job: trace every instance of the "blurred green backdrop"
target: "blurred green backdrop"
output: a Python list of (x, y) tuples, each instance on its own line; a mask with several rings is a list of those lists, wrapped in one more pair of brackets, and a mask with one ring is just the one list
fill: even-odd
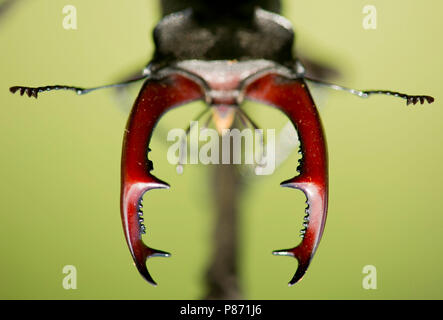
[[(131, 88), (128, 97), (119, 97), (111, 89), (78, 98), (70, 91), (43, 95), (37, 100), (10, 95), (7, 88), (12, 85), (74, 84), (88, 87), (113, 82), (142, 66), (148, 61), (153, 49), (151, 31), (160, 17), (157, 1), (56, 0), (23, 1), (0, 20), (0, 102), (0, 252), (1, 256), (0, 299), (198, 299), (204, 294), (203, 277), (211, 253), (210, 242), (213, 215), (209, 167), (187, 166), (183, 176), (177, 176), (175, 168), (165, 162), (166, 144), (158, 132), (152, 146), (155, 174), (171, 184), (171, 191), (151, 191), (145, 198), (145, 216), (151, 246), (173, 252), (171, 259), (153, 259), (148, 262), (152, 274), (160, 285), (154, 288), (143, 281), (133, 266), (122, 232), (119, 209), (119, 190), (121, 143), (128, 112), (140, 85)], [(288, 289), (286, 284), (296, 270), (297, 260), (271, 256), (270, 251), (295, 245), (301, 225), (305, 198), (301, 192), (279, 188), (279, 182), (295, 174), (294, 156), (272, 176), (250, 179), (242, 204), (241, 231), (241, 281), (248, 299), (406, 299), (443, 298), (443, 201), (442, 197), (443, 157), (442, 95), (443, 47), (439, 33), (443, 30), (442, 3), (432, 0), (371, 0), (307, 1), (285, 0), (284, 13), (293, 23), (297, 33), (297, 46), (304, 54), (338, 67), (343, 75), (338, 83), (363, 89), (382, 88), (434, 95), (437, 100), (433, 105), (406, 107), (404, 101), (381, 96), (363, 100), (341, 92), (315, 91), (328, 140), (330, 161), (330, 205), (325, 234), (308, 273), (300, 284)], [(158, 128), (184, 127), (202, 106), (195, 104), (168, 114)], [(62, 9), (67, 3), (77, 7), (78, 31), (68, 31), (62, 28)], [(269, 108), (257, 108), (255, 116), (260, 125), (266, 127), (286, 122)], [(379, 24), (376, 30), (363, 30), (363, 7), (368, 4), (376, 5)], [(76, 265), (78, 272), (78, 290), (63, 290), (64, 265)], [(375, 265), (378, 272), (378, 290), (363, 290), (364, 265)], [(271, 124), (266, 121), (270, 118), (277, 119)]]

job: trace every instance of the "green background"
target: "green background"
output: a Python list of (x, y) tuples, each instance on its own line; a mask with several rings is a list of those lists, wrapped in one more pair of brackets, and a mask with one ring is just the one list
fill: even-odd
[[(153, 49), (151, 31), (159, 18), (157, 2), (143, 0), (121, 1), (97, 0), (35, 0), (22, 2), (0, 20), (0, 153), (0, 299), (199, 299), (204, 293), (203, 277), (211, 252), (210, 243), (213, 215), (211, 192), (210, 167), (188, 166), (180, 177), (165, 160), (167, 145), (158, 132), (152, 144), (155, 175), (171, 183), (171, 191), (151, 191), (145, 198), (145, 215), (150, 245), (174, 253), (170, 259), (153, 259), (148, 262), (151, 273), (160, 285), (155, 288), (145, 283), (134, 268), (122, 232), (119, 209), (121, 142), (129, 108), (137, 93), (139, 84), (120, 97), (111, 89), (77, 98), (71, 91), (43, 95), (37, 100), (10, 95), (7, 88), (12, 85), (74, 84), (88, 87), (113, 82), (141, 67), (148, 61)], [(443, 280), (443, 200), (442, 103), (443, 45), (441, 41), (443, 3), (434, 0), (304, 1), (286, 0), (283, 14), (293, 22), (297, 35), (297, 48), (306, 55), (337, 67), (343, 76), (335, 82), (363, 89), (384, 88), (419, 94), (433, 94), (437, 100), (433, 105), (406, 107), (404, 101), (387, 97), (376, 97), (365, 100), (343, 93), (324, 90), (314, 92), (328, 139), (330, 162), (330, 204), (325, 233), (313, 263), (302, 282), (290, 288), (286, 285), (296, 269), (296, 259), (271, 256), (270, 251), (294, 245), (301, 227), (305, 199), (300, 191), (279, 188), (279, 182), (294, 175), (295, 155), (271, 176), (250, 179), (241, 206), (241, 282), (247, 299), (441, 299)], [(184, 127), (202, 106), (195, 104), (167, 115), (158, 128)], [(255, 108), (254, 116), (262, 127), (282, 126), (286, 120), (268, 108)], [(64, 31), (62, 8), (68, 4), (76, 5), (78, 15), (78, 31)], [(78, 272), (78, 290), (63, 290), (64, 265), (76, 265)], [(369, 3), (378, 9), (377, 30), (364, 30), (362, 8)], [(364, 265), (377, 266), (378, 290), (363, 290)]]

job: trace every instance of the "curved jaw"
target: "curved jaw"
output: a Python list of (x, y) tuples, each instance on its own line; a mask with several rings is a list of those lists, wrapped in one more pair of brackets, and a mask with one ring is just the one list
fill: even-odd
[(145, 245), (140, 236), (145, 233), (145, 227), (143, 223), (142, 210), (141, 208), (142, 198), (145, 192), (157, 188), (168, 188), (167, 184), (159, 182), (139, 182), (131, 183), (125, 180), (124, 185), (124, 189), (122, 192), (122, 218), (124, 226), (124, 230), (128, 245), (136, 266), (143, 278), (153, 285), (157, 284), (152, 278), (149, 273), (146, 266), (146, 260), (151, 257), (161, 256), (164, 257), (170, 257), (169, 253), (151, 248)]
[(273, 252), (274, 255), (293, 256), (298, 260), (299, 265), (295, 274), (289, 283), (289, 285), (293, 285), (302, 279), (308, 268), (318, 246), (323, 232), (326, 218), (327, 208), (327, 187), (320, 183), (312, 182), (302, 179), (303, 180), (289, 181), (281, 184), (282, 186), (300, 189), (304, 192), (307, 198), (307, 202), (306, 215), (304, 219), (304, 228), (301, 232), (302, 242), (297, 247), (290, 249), (278, 250)]
[(150, 284), (157, 285), (149, 273), (146, 266), (146, 260), (151, 257), (161, 256), (168, 257), (169, 253), (151, 248), (145, 245), (142, 240), (142, 235), (146, 231), (143, 223), (142, 200), (144, 193), (152, 189), (170, 188), (167, 184), (158, 179), (149, 172), (153, 169), (152, 162), (148, 160), (147, 155), (149, 150), (148, 146), (155, 126), (161, 116), (171, 108), (203, 97), (202, 89), (197, 83), (179, 74), (172, 74), (160, 80), (148, 80), (141, 91), (131, 112), (125, 133), (123, 146), (121, 175), (121, 216), (125, 235), (132, 257), (139, 272)]
[(268, 74), (251, 82), (245, 89), (245, 97), (267, 104), (272, 105), (285, 113), (292, 122), (296, 129), (300, 139), (303, 158), (299, 167), (299, 175), (282, 183), (282, 187), (298, 188), (306, 194), (308, 206), (306, 210), (307, 214), (304, 219), (304, 228), (301, 232), (302, 242), (296, 247), (289, 249), (274, 251), (275, 255), (293, 256), (297, 259), (299, 264), (296, 272), (289, 284), (293, 285), (302, 279), (317, 249), (324, 229), (327, 213), (328, 191), (328, 174), (327, 151), (326, 143), (320, 119), (315, 105), (303, 80), (299, 79), (291, 80), (277, 74)]
[[(318, 112), (302, 79), (291, 79), (277, 71), (252, 72), (245, 76), (237, 70), (228, 69), (225, 73), (233, 78), (219, 77), (212, 78), (197, 68), (200, 73), (182, 69), (166, 73), (158, 80), (147, 80), (139, 95), (131, 112), (124, 138), (122, 162), (121, 215), (126, 239), (135, 264), (141, 275), (151, 284), (156, 285), (146, 268), (146, 260), (151, 257), (159, 256), (168, 257), (169, 253), (151, 248), (143, 243), (142, 238), (145, 228), (143, 223), (142, 200), (144, 193), (152, 189), (164, 189), (169, 187), (166, 183), (158, 179), (149, 172), (153, 169), (152, 162), (148, 158), (149, 144), (154, 128), (161, 116), (173, 107), (200, 99), (205, 100), (208, 104), (213, 105), (220, 101), (230, 104), (240, 104), (243, 98), (255, 100), (274, 106), (284, 112), (289, 118), (297, 130), (301, 143), (301, 149), (303, 156), (299, 175), (283, 183), (282, 186), (300, 189), (306, 194), (308, 207), (302, 232), (303, 241), (296, 248), (274, 251), (275, 255), (288, 255), (297, 258), (299, 265), (290, 285), (295, 284), (303, 277), (316, 251), (323, 232), (326, 219), (328, 192), (328, 176), (326, 144)], [(216, 68), (215, 73), (221, 73)]]

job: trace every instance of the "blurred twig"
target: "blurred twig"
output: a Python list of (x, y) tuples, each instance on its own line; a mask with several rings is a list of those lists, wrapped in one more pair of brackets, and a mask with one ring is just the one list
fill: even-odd
[[(211, 185), (213, 192), (213, 198), (215, 202), (215, 213), (216, 215), (212, 243), (212, 257), (207, 271), (206, 278), (207, 291), (204, 299), (211, 299), (228, 300), (241, 299), (242, 297), (238, 274), (239, 256), (239, 205), (242, 194), (243, 184), (242, 177), (239, 171), (239, 167), (231, 164), (227, 165), (220, 164), (215, 166), (212, 177)], [(222, 153), (222, 148), (220, 147), (220, 156)]]
[(21, 1), (22, 0), (5, 0), (0, 2), (0, 17), (1, 19), (3, 15), (8, 12), (9, 9), (14, 5)]

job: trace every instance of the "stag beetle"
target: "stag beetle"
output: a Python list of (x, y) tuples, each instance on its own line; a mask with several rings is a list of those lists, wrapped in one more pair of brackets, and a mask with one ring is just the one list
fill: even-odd
[[(155, 54), (140, 76), (121, 83), (88, 89), (62, 85), (37, 87), (13, 86), (10, 91), (37, 98), (40, 92), (56, 90), (71, 90), (80, 95), (99, 89), (127, 85), (134, 82), (144, 80), (142, 88), (131, 111), (124, 136), (121, 171), (121, 217), (126, 240), (138, 271), (150, 284), (156, 284), (147, 270), (146, 260), (151, 257), (168, 257), (169, 253), (148, 247), (142, 240), (142, 235), (145, 231), (142, 214), (142, 197), (148, 190), (169, 188), (167, 184), (151, 174), (154, 164), (148, 159), (149, 144), (154, 128), (161, 116), (171, 109), (196, 100), (203, 100), (213, 112), (213, 121), (226, 118), (226, 113), (237, 114), (249, 119), (240, 106), (246, 99), (260, 102), (277, 108), (288, 117), (297, 131), (301, 146), (302, 161), (297, 169), (298, 175), (282, 183), (282, 187), (297, 188), (305, 193), (308, 205), (301, 233), (302, 241), (296, 248), (274, 251), (275, 255), (292, 256), (298, 260), (298, 267), (289, 284), (294, 285), (304, 276), (320, 242), (326, 221), (328, 202), (328, 165), (326, 141), (318, 111), (309, 91), (306, 81), (349, 92), (360, 97), (367, 97), (374, 94), (392, 95), (406, 100), (407, 104), (432, 103), (434, 98), (422, 95), (415, 96), (384, 90), (361, 91), (327, 83), (307, 76), (305, 69), (299, 58), (293, 53), (294, 32), (290, 22), (279, 14), (279, 1), (262, 0), (172, 1), (162, 1), (165, 15), (154, 29)], [(222, 127), (230, 127), (232, 123), (232, 119), (223, 123)]]

